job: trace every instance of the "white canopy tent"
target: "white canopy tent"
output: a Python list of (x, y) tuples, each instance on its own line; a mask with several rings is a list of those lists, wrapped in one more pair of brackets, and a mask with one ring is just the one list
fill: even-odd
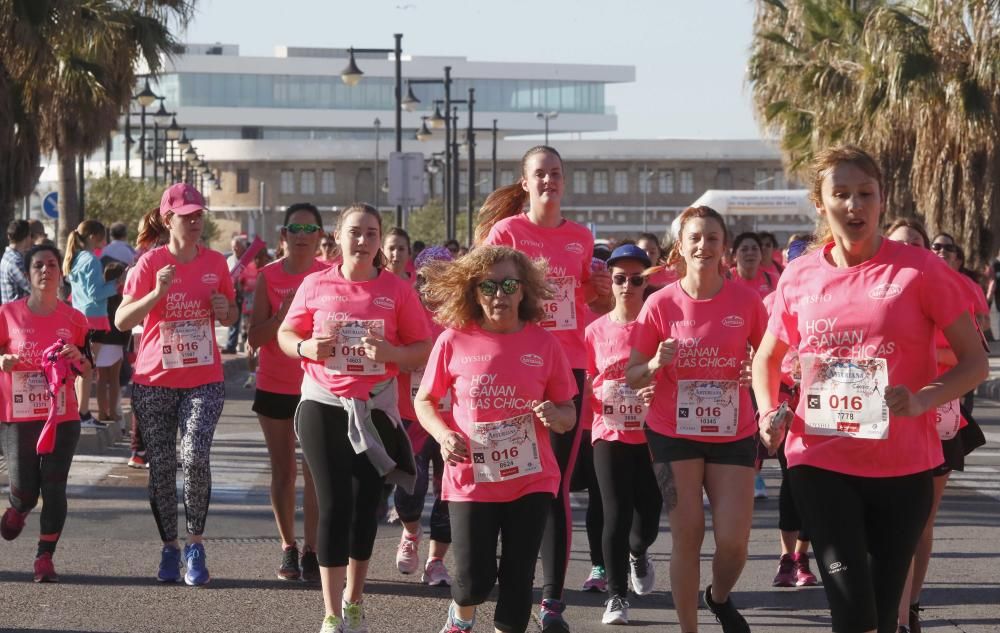
[(810, 232), (814, 230), (816, 213), (815, 207), (808, 197), (808, 190), (802, 189), (792, 190), (706, 190), (691, 206), (708, 206), (714, 209), (735, 224), (743, 226), (743, 230), (768, 231), (777, 234), (779, 241), (791, 233), (800, 232)]

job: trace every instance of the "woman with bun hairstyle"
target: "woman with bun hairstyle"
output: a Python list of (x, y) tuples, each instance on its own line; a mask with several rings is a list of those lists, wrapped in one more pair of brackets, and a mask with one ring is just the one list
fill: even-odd
[[(988, 363), (961, 289), (946, 266), (926, 250), (884, 239), (880, 231), (886, 188), (878, 162), (858, 147), (840, 146), (820, 151), (814, 159), (811, 195), (821, 224), (812, 251), (793, 261), (781, 276), (767, 330), (753, 362), (754, 391), (761, 413), (759, 424), (761, 439), (773, 452), (784, 438), (793, 497), (810, 536), (837, 633), (896, 633), (898, 607), (910, 564), (933, 502), (932, 470), (944, 461), (935, 421), (935, 408), (959, 397), (987, 376)], [(798, 352), (803, 372), (798, 408), (780, 415), (777, 405), (782, 360), (790, 347)], [(933, 340), (940, 328), (957, 356), (955, 367), (938, 376)]]

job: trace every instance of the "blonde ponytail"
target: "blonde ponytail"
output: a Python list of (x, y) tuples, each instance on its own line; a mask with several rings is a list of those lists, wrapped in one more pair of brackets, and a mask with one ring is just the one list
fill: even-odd
[(101, 236), (106, 237), (106, 230), (103, 224), (96, 220), (85, 220), (79, 224), (77, 228), (70, 233), (67, 240), (63, 264), (63, 274), (67, 277), (71, 274), (73, 262), (78, 253), (86, 249), (87, 239), (93, 236)]

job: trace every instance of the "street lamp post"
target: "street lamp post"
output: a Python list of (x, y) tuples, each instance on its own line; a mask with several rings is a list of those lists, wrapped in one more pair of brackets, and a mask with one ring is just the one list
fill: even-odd
[(551, 111), (547, 112), (536, 112), (536, 117), (540, 120), (544, 120), (545, 136), (544, 144), (548, 147), (549, 141), (549, 124), (550, 120), (557, 118), (560, 113), (557, 111)]
[[(160, 144), (159, 133), (160, 129), (166, 130), (174, 113), (168, 112), (164, 105), (164, 98), (160, 98), (160, 108), (153, 114), (154, 128), (152, 160), (153, 164), (153, 174), (154, 184), (159, 184), (158, 175), (158, 166), (160, 151)], [(164, 139), (164, 149), (163, 153), (165, 158), (166, 139)]]
[(470, 87), (468, 90), (468, 125), (467, 132), (468, 154), (468, 192), (467, 215), (467, 246), (471, 247), (473, 242), (473, 220), (475, 197), (475, 128), (473, 123), (475, 98), (474, 97), (475, 89)]
[(648, 228), (647, 197), (650, 187), (650, 179), (655, 173), (647, 169), (647, 165), (644, 163), (641, 178), (642, 206), (643, 232), (647, 232)]
[[(408, 92), (406, 102), (407, 110), (413, 110), (420, 103), (412, 91), (412, 84), (436, 84), (443, 85), (445, 97), (443, 101), (445, 114), (441, 114), (440, 101), (434, 100), (435, 110), (434, 115), (428, 119), (432, 127), (437, 129), (445, 128), (445, 148), (444, 199), (445, 217), (447, 225), (451, 226), (450, 221), (457, 209), (457, 198), (452, 199), (450, 186), (452, 169), (450, 157), (452, 144), (450, 119), (451, 105), (451, 66), (444, 66), (444, 79), (422, 79), (408, 80)], [(453, 236), (449, 233), (449, 239)], [(425, 139), (430, 137), (425, 135)]]
[(493, 118), (492, 135), (492, 187), (494, 191), (498, 188), (497, 154), (497, 136), (498, 130), (497, 126), (498, 120)]
[[(358, 67), (355, 60), (354, 53), (393, 53), (395, 57), (395, 151), (398, 153), (402, 152), (402, 79), (401, 64), (402, 50), (401, 46), (402, 34), (394, 33), (395, 46), (391, 49), (377, 49), (349, 48), (349, 63), (341, 75), (342, 81), (349, 86), (354, 86), (361, 80), (363, 73)], [(402, 205), (396, 205), (396, 224), (401, 227), (403, 223), (402, 214)]]
[(379, 150), (381, 122), (377, 116), (374, 120), (375, 136), (375, 150), (374, 173), (374, 197), (373, 195), (375, 209), (379, 208), (380, 177)]

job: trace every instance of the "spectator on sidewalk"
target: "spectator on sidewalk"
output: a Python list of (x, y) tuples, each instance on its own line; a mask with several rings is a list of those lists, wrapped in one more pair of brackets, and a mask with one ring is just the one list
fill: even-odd
[(26, 220), (12, 220), (7, 227), (7, 235), (8, 245), (0, 261), (0, 303), (5, 304), (27, 296), (30, 292), (30, 286), (26, 273), (23, 254), (32, 246), (29, 224)]
[(31, 238), (33, 246), (34, 245), (46, 244), (55, 246), (53, 241), (49, 239), (46, 228), (42, 222), (38, 219), (29, 221)]
[(111, 257), (128, 266), (134, 265), (136, 257), (136, 252), (127, 241), (127, 225), (123, 222), (115, 222), (110, 226), (109, 231), (111, 241), (106, 245), (102, 251), (102, 257), (105, 256)]
[[(242, 310), (243, 296), (238, 287), (236, 291), (237, 318), (234, 324), (229, 327), (226, 346), (222, 353), (232, 354), (236, 354), (241, 332)], [(237, 235), (232, 238), (231, 245), (232, 252), (227, 259), (227, 265), (229, 270), (233, 270), (236, 266), (248, 247), (247, 238), (243, 235)]]

